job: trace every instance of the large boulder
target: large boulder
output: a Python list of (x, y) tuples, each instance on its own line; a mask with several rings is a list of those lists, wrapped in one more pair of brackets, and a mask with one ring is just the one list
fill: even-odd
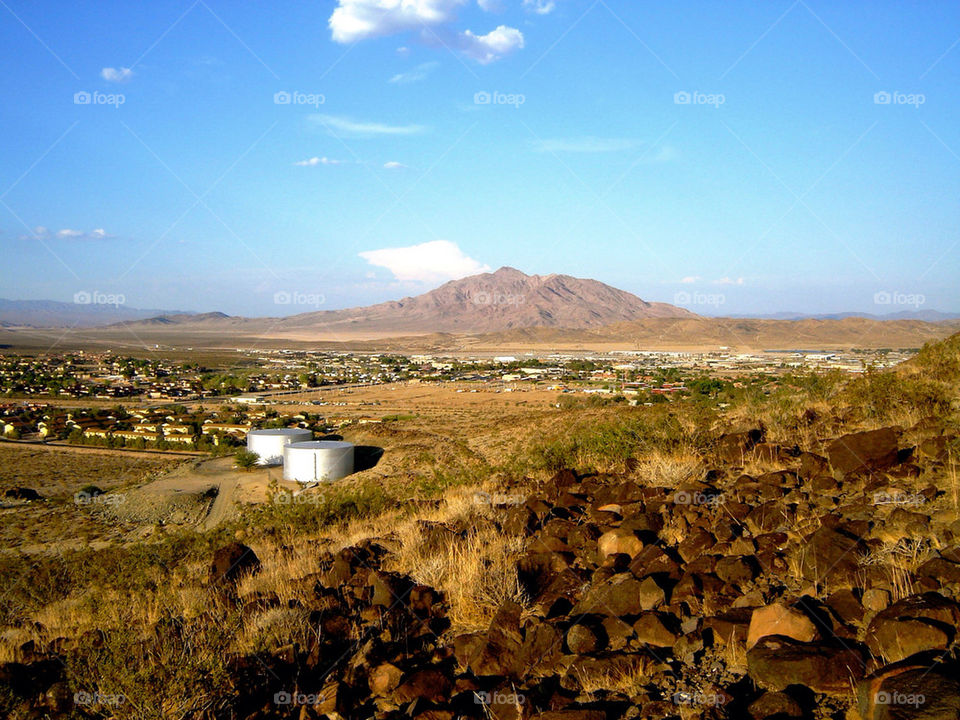
[(935, 592), (928, 592), (923, 594), (906, 597), (878, 613), (867, 626), (866, 643), (874, 656), (883, 658), (889, 662), (896, 662), (922, 652), (946, 649), (952, 640), (960, 623), (960, 605)]
[(894, 428), (889, 427), (876, 430), (854, 433), (843, 436), (832, 442), (826, 449), (832, 468), (844, 474), (849, 473), (888, 469), (897, 463), (899, 450), (898, 443), (898, 431)]
[(215, 550), (209, 572), (210, 582), (215, 585), (229, 585), (236, 584), (244, 576), (258, 572), (261, 564), (258, 557), (250, 547), (238, 542), (234, 542)]
[(784, 636), (769, 636), (760, 639), (747, 653), (749, 675), (761, 686), (769, 690), (780, 691), (792, 685), (802, 685), (817, 693), (836, 694), (841, 695), (850, 692), (852, 684), (864, 676), (865, 664), (860, 652), (850, 647), (820, 643), (803, 643)]
[(826, 582), (839, 587), (854, 584), (860, 573), (859, 557), (868, 553), (867, 545), (854, 529), (838, 523), (831, 517), (818, 529), (808, 537), (802, 547), (801, 571), (804, 578), (813, 582)]
[(747, 649), (752, 648), (761, 638), (776, 635), (788, 637), (801, 642), (810, 642), (817, 638), (818, 632), (814, 623), (802, 611), (778, 602), (764, 607), (755, 609), (752, 614), (747, 634)]
[(956, 667), (948, 669), (936, 666), (900, 663), (882, 668), (860, 682), (857, 688), (857, 702), (860, 719), (865, 720), (960, 720), (960, 674)]

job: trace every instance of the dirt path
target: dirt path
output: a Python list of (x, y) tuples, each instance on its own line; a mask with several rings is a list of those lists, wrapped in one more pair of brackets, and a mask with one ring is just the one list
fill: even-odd
[(218, 485), (218, 493), (203, 524), (205, 530), (213, 529), (227, 518), (231, 513), (234, 507), (234, 496), (240, 481), (236, 478), (224, 478)]

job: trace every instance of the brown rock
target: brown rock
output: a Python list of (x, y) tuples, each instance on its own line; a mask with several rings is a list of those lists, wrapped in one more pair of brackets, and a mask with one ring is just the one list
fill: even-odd
[(891, 467), (897, 463), (899, 449), (898, 445), (899, 433), (895, 428), (889, 427), (881, 429), (844, 435), (831, 443), (826, 450), (832, 467), (843, 474), (876, 470), (883, 470)]
[(803, 716), (803, 711), (800, 705), (788, 694), (781, 692), (767, 692), (748, 706), (748, 712), (754, 720), (764, 720), (769, 717), (773, 720), (801, 720)]
[(261, 564), (253, 550), (244, 544), (238, 542), (234, 542), (215, 550), (209, 572), (210, 582), (216, 585), (228, 585), (235, 584), (246, 575), (258, 572)]
[(776, 635), (788, 637), (801, 642), (812, 642), (818, 635), (816, 626), (802, 611), (784, 604), (777, 602), (762, 608), (755, 609), (751, 617), (747, 635), (747, 649), (752, 648), (763, 637)]
[(773, 690), (783, 690), (791, 685), (803, 685), (818, 693), (835, 694), (841, 695), (850, 692), (851, 684), (863, 677), (865, 664), (861, 656), (855, 649), (818, 643), (801, 643), (783, 636), (769, 636), (760, 639), (756, 645), (747, 652), (749, 674), (760, 686)]
[(636, 555), (643, 549), (644, 545), (642, 541), (631, 531), (620, 528), (603, 534), (598, 541), (598, 550), (601, 557), (605, 557), (615, 554), (624, 554), (632, 557)]
[(857, 705), (861, 720), (960, 720), (960, 679), (955, 667), (950, 669), (901, 663), (882, 668), (858, 684), (857, 691)]
[(677, 635), (667, 628), (660, 616), (656, 612), (645, 613), (634, 623), (633, 628), (638, 642), (656, 647), (672, 647), (677, 639)]
[(370, 690), (373, 695), (382, 697), (389, 695), (392, 691), (398, 687), (403, 676), (403, 671), (391, 663), (384, 663), (377, 666), (371, 670), (368, 676), (368, 685)]

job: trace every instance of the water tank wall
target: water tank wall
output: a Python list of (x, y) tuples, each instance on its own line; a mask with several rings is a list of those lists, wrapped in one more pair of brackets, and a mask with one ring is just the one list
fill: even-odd
[(281, 428), (277, 429), (252, 430), (247, 434), (247, 449), (259, 456), (258, 464), (264, 466), (278, 465), (282, 463), (284, 447), (290, 443), (310, 441), (313, 436), (310, 430), (298, 428)]
[(354, 444), (342, 441), (314, 441), (293, 443), (284, 447), (283, 460), (284, 466), (283, 475), (284, 479), (306, 483), (318, 481), (331, 481), (338, 480), (352, 473), (354, 469)]

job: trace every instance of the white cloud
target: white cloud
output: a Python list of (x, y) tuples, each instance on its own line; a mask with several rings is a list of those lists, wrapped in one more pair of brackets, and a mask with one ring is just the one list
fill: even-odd
[(462, 32), (459, 36), (459, 48), (464, 54), (482, 64), (488, 64), (500, 59), (516, 50), (524, 48), (524, 36), (518, 29), (501, 25), (485, 35), (476, 35), (469, 30)]
[(337, 165), (341, 164), (341, 161), (325, 157), (317, 157), (315, 156), (307, 159), (295, 162), (294, 165), (298, 166), (311, 167), (322, 165)]
[(397, 280), (427, 283), (443, 282), (491, 270), (488, 266), (464, 254), (455, 243), (444, 240), (437, 240), (407, 247), (381, 249), (361, 252), (360, 256), (372, 265), (385, 268), (390, 271)]
[(699, 282), (702, 278), (699, 276), (686, 276), (681, 279), (679, 283), (688, 284), (693, 284)]
[(554, 0), (523, 0), (523, 7), (527, 10), (541, 15), (545, 15), (551, 13), (555, 9), (556, 5)]
[(84, 235), (83, 231), (72, 229), (67, 228), (57, 231), (56, 236), (61, 239), (66, 238), (75, 238), (80, 237)]
[(503, 0), (478, 0), (477, 4), (483, 11), (488, 12), (499, 13), (504, 11), (504, 4)]
[(344, 117), (328, 115), (316, 115), (312, 117), (315, 122), (319, 123), (335, 134), (346, 135), (357, 137), (390, 136), (402, 136), (422, 133), (426, 128), (420, 125), (411, 125), (397, 126), (374, 122), (355, 121)]
[(133, 77), (134, 73), (132, 69), (121, 67), (120, 68), (104, 67), (101, 71), (101, 77), (105, 80), (109, 82), (123, 83), (128, 81)]
[(384, 163), (383, 167), (390, 170), (397, 169), (404, 169), (408, 166), (396, 161), (389, 161)]
[(434, 27), (454, 21), (456, 9), (465, 4), (467, 0), (338, 0), (338, 4), (328, 20), (334, 42), (349, 43), (371, 38), (388, 36), (408, 31)]
[(103, 228), (98, 228), (93, 230), (89, 233), (89, 237), (93, 239), (103, 239), (109, 237)]
[(388, 82), (395, 84), (407, 84), (424, 80), (428, 77), (431, 72), (439, 66), (439, 63), (435, 61), (421, 63), (411, 70), (393, 75)]
[(608, 138), (588, 136), (576, 138), (561, 138), (541, 139), (534, 142), (534, 148), (540, 152), (563, 153), (599, 153), (627, 151), (636, 147), (640, 144), (637, 140), (626, 138)]
[(729, 277), (724, 277), (714, 281), (714, 284), (721, 285), (744, 285), (744, 278), (740, 277), (733, 279)]

